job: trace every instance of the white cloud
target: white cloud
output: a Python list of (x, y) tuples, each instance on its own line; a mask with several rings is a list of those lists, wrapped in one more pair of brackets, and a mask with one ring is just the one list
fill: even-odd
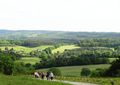
[(27, 29), (34, 29), (39, 30), (37, 29), (48, 30), (55, 30), (74, 31), (113, 31), (117, 32), (118, 30), (120, 33), (120, 5), (119, 7), (120, 1), (118, 0), (0, 0), (0, 29), (10, 29), (14, 30)]

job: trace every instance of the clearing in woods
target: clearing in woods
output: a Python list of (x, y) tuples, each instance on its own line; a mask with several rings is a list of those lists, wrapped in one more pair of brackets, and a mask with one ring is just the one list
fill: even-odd
[(58, 52), (62, 53), (66, 50), (65, 49), (71, 50), (72, 49), (81, 48), (79, 46), (73, 45), (63, 45), (65, 46), (61, 46), (57, 48), (52, 51), (53, 54)]

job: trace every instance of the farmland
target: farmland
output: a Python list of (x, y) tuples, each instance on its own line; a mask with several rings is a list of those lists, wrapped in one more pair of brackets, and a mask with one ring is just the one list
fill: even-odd
[[(62, 74), (62, 76), (66, 76), (79, 77), (80, 75), (81, 69), (84, 68), (89, 68), (90, 70), (94, 70), (98, 68), (107, 68), (111, 65), (107, 64), (102, 64), (98, 65), (90, 65), (76, 66), (72, 66), (60, 67), (56, 67), (59, 68), (61, 70)], [(47, 69), (41, 69), (38, 71), (47, 71)]]

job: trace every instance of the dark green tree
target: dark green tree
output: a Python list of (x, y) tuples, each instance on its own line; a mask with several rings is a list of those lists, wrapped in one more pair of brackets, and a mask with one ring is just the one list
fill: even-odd
[(89, 68), (82, 68), (81, 75), (82, 76), (89, 76), (91, 72)]

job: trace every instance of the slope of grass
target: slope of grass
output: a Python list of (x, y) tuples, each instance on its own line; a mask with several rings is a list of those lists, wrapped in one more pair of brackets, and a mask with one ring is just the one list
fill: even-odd
[(10, 76), (0, 75), (0, 85), (68, 85), (70, 84), (66, 84), (58, 82), (48, 81), (44, 81), (36, 79), (33, 79), (29, 77), (25, 76)]
[(34, 57), (25, 57), (21, 58), (22, 59), (15, 61), (18, 62), (22, 62), (26, 64), (27, 63), (34, 64), (40, 61), (40, 58)]
[[(99, 85), (120, 85), (120, 78), (109, 78), (111, 77), (105, 78), (99, 78), (101, 77), (97, 78), (85, 77), (55, 77), (60, 80), (74, 81), (78, 82), (82, 82), (95, 83)], [(114, 84), (111, 84), (112, 81)]]
[(52, 47), (52, 45), (42, 45), (44, 46), (33, 47), (29, 48), (31, 47), (18, 46), (2, 46), (0, 47), (3, 51), (5, 48), (5, 47), (9, 47), (7, 48), (10, 49), (12, 48), (16, 51), (25, 51), (23, 52), (28, 53), (35, 50), (40, 49), (38, 50), (43, 50), (49, 47)]
[[(84, 68), (89, 68), (90, 70), (94, 70), (98, 68), (107, 68), (111, 65), (107, 64), (102, 64), (98, 65), (90, 65), (76, 66), (72, 66), (60, 67), (56, 67), (59, 68), (61, 70), (62, 74), (62, 76), (66, 76), (79, 77), (80, 75), (81, 69)], [(49, 69), (41, 69), (38, 71), (47, 71)]]
[(79, 46), (71, 45), (64, 45), (66, 46), (61, 46), (58, 48), (53, 50), (52, 53), (57, 53), (59, 50), (60, 53), (64, 52), (65, 49), (69, 49), (67, 50), (72, 49), (81, 48)]

